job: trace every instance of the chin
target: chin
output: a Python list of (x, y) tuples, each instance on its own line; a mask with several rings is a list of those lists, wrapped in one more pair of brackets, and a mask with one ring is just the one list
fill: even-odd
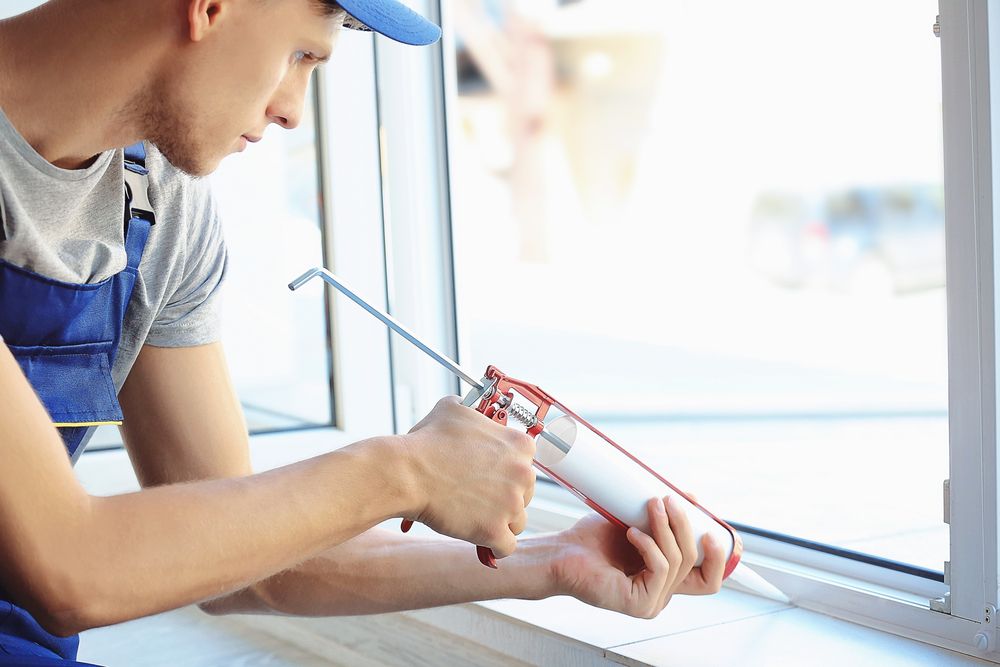
[(192, 177), (202, 177), (207, 176), (216, 170), (222, 158), (221, 156), (209, 155), (200, 151), (188, 150), (174, 142), (155, 143), (160, 152), (175, 168)]

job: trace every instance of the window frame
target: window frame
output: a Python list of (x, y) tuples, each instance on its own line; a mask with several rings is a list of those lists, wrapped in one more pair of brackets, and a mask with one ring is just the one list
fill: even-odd
[[(388, 308), (385, 237), (383, 233), (382, 164), (379, 141), (375, 46), (368, 34), (345, 30), (338, 36), (337, 57), (316, 71), (317, 127), (324, 228), (324, 266), (347, 280), (377, 308)], [(392, 389), (392, 365), (389, 333), (381, 323), (319, 281), (308, 288), (326, 290), (329, 343), (333, 355), (334, 419), (331, 445), (345, 445), (376, 434), (395, 432)]]
[[(1000, 91), (1000, 49), (988, 50), (989, 39), (1000, 45), (1000, 11), (988, 12), (987, 0), (939, 0), (942, 67), (948, 321), (949, 397), (949, 482), (944, 484), (943, 506), (950, 523), (951, 551), (942, 582), (753, 535), (745, 535), (745, 561), (788, 593), (798, 606), (975, 656), (999, 661), (996, 626), (998, 552), (997, 537), (998, 506), (996, 428), (999, 407), (995, 390), (997, 335), (995, 259), (999, 250), (993, 231), (997, 223), (992, 204), (998, 185), (992, 179), (992, 155), (1000, 155), (1000, 140), (992, 130), (1000, 118), (1000, 104), (991, 104), (992, 91)], [(377, 38), (382, 151), (439, 180), (427, 188), (439, 197), (449, 189), (448, 110), (457, 98), (454, 73), (455, 38), (446, 2), (422, 0), (412, 3), (417, 11), (441, 19), (444, 32), (441, 44), (403, 62), (382, 55), (390, 47)], [(424, 293), (451, 295), (451, 303), (431, 305), (413, 299), (413, 291), (397, 293), (393, 304), (398, 313), (417, 313), (435, 323), (438, 332), (455, 331), (453, 340), (441, 334), (434, 342), (456, 355), (462, 345), (460, 313), (455, 302), (455, 262), (476, 262), (476, 258), (457, 258), (451, 253), (449, 265), (439, 272), (420, 272), (420, 267), (391, 264), (390, 292), (402, 281), (415, 281)], [(568, 526), (584, 509), (560, 488), (540, 483), (530, 513), (533, 528), (556, 529)], [(441, 207), (439, 216), (415, 215), (410, 207), (396, 205), (387, 229), (388, 244), (398, 228), (406, 228), (409, 238), (451, 239), (450, 205)], [(416, 82), (425, 91), (438, 91), (445, 99), (407, 103), (406, 127), (399, 125), (398, 115), (385, 112), (386, 104), (398, 104), (403, 90), (412, 90)], [(421, 154), (395, 140), (412, 129), (437, 138), (425, 146), (439, 146), (438, 154)], [(395, 368), (392, 382), (421, 386), (412, 368)], [(388, 169), (384, 193), (393, 198), (399, 173)], [(934, 17), (926, 17), (930, 32)]]

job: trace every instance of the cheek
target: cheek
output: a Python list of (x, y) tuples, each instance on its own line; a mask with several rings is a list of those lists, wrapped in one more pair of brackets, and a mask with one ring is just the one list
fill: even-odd
[(248, 59), (241, 64), (239, 73), (232, 73), (230, 84), (233, 88), (230, 99), (239, 100), (243, 108), (238, 110), (242, 115), (253, 114), (263, 115), (270, 99), (274, 96), (287, 72), (287, 64), (280, 61), (276, 63), (274, 58), (267, 59), (258, 58), (253, 60)]

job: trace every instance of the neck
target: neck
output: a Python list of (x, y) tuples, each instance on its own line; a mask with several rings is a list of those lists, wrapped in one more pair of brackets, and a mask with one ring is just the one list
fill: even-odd
[(156, 52), (163, 45), (143, 41), (143, 37), (162, 35), (151, 22), (166, 19), (161, 12), (165, 3), (142, 1), (143, 11), (136, 11), (131, 0), (51, 0), (35, 10), (0, 22), (0, 106), (15, 128), (41, 156), (56, 166), (72, 169), (88, 166), (103, 151), (128, 145), (144, 138), (143, 120), (145, 112), (140, 101), (149, 98), (148, 91), (135, 90), (136, 82), (148, 81), (156, 63)]

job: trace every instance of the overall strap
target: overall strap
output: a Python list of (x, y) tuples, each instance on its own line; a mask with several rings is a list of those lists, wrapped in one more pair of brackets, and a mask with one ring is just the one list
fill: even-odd
[(125, 240), (128, 268), (137, 271), (149, 233), (151, 225), (155, 224), (155, 216), (148, 196), (149, 182), (149, 170), (145, 167), (146, 156), (144, 143), (141, 141), (124, 149), (125, 207)]

